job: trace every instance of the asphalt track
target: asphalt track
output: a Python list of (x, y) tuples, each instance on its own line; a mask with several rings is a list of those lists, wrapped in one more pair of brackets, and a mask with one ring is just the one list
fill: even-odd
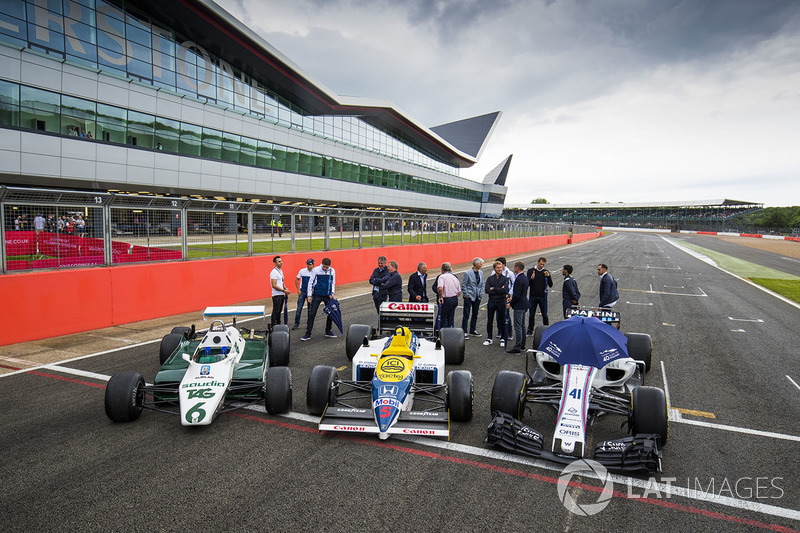
[[(312, 341), (299, 343), (299, 331), (292, 333), (293, 413), (277, 418), (260, 411), (244, 410), (222, 415), (209, 428), (183, 428), (175, 417), (146, 410), (136, 423), (112, 424), (103, 413), (104, 378), (121, 370), (139, 370), (150, 381), (158, 369), (156, 341), (0, 378), (0, 447), (5, 453), (0, 469), (0, 528), (4, 531), (190, 530), (229, 531), (260, 530), (368, 531), (379, 530), (470, 531), (605, 531), (643, 529), (650, 531), (800, 530), (800, 365), (798, 355), (800, 310), (678, 249), (657, 234), (619, 234), (545, 252), (557, 283), (549, 298), (551, 321), (560, 317), (560, 265), (574, 264), (584, 306), (597, 303), (596, 263), (605, 262), (619, 282), (622, 331), (649, 332), (655, 343), (654, 363), (646, 384), (667, 388), (671, 408), (670, 439), (664, 450), (664, 474), (653, 479), (614, 477), (614, 493), (604, 510), (591, 516), (577, 516), (562, 505), (556, 485), (562, 467), (493, 451), (483, 443), (488, 422), (490, 390), (500, 369), (523, 370), (523, 357), (505, 354), (497, 344), (483, 348), (481, 338), (468, 340), (465, 367), (475, 378), (475, 418), (469, 423), (453, 424), (451, 441), (425, 438), (375, 438), (317, 433), (314, 421), (305, 414), (305, 384), (315, 363), (347, 367), (343, 338), (325, 339), (318, 324)], [(568, 494), (580, 505), (597, 503), (602, 483), (591, 476), (574, 476)], [(373, 323), (376, 315), (369, 295), (342, 301), (346, 323)], [(590, 443), (623, 436), (620, 417), (602, 417), (590, 431)], [(556, 413), (538, 405), (523, 420), (550, 437)], [(478, 329), (485, 334), (485, 315), (482, 311)]]

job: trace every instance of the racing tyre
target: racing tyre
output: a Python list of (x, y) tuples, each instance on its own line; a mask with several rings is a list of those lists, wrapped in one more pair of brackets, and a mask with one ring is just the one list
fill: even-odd
[(160, 365), (163, 365), (179, 346), (183, 337), (183, 333), (177, 333), (173, 332), (163, 337), (160, 345), (159, 356)]
[(291, 372), (289, 368), (285, 366), (278, 366), (268, 370), (265, 383), (265, 407), (268, 413), (273, 414), (280, 414), (287, 413), (291, 410), (292, 404), (292, 391)]
[(108, 418), (115, 422), (129, 422), (138, 419), (143, 409), (145, 381), (139, 372), (122, 372), (113, 375), (108, 382), (105, 391), (105, 411)]
[(338, 392), (338, 387), (337, 382), (339, 378), (337, 369), (331, 366), (318, 365), (313, 368), (308, 382), (307, 391), (307, 406), (309, 414), (316, 416), (322, 415), (328, 405), (333, 406), (335, 405)]
[(470, 372), (463, 370), (457, 370), (447, 373), (447, 402), (452, 420), (459, 422), (465, 422), (472, 419), (473, 411), (473, 380)]
[(288, 366), (290, 361), (290, 337), (288, 332), (282, 331), (275, 332), (274, 329), (270, 336), (269, 357), (269, 366), (272, 367)]
[(272, 332), (274, 333), (280, 331), (284, 331), (289, 334), (289, 326), (285, 324), (275, 324), (272, 328)]
[(175, 327), (171, 330), (170, 334), (178, 334), (185, 335), (187, 339), (191, 336), (192, 328), (188, 327)]
[(631, 359), (644, 361), (645, 365), (645, 372), (649, 371), (651, 367), (652, 357), (652, 341), (650, 335), (641, 333), (625, 333), (625, 335), (628, 340), (628, 352)]
[(658, 446), (663, 447), (668, 441), (668, 413), (665, 393), (660, 388), (645, 386), (633, 388), (631, 402), (632, 406), (631, 427), (634, 435), (639, 433), (656, 434), (662, 437)]
[(464, 331), (460, 328), (442, 328), (440, 331), (440, 338), (441, 344), (444, 350), (445, 363), (451, 365), (459, 365), (464, 362), (465, 354), (465, 340)]
[(490, 412), (499, 411), (508, 414), (520, 421), (523, 417), (526, 398), (526, 378), (524, 374), (511, 371), (500, 371), (496, 377), (491, 394)]
[(364, 338), (369, 338), (371, 335), (371, 326), (360, 324), (351, 324), (348, 328), (345, 341), (346, 355), (349, 360), (352, 360), (360, 347), (362, 346)]
[(532, 348), (535, 350), (539, 350), (540, 345), (544, 331), (550, 326), (546, 325), (535, 325), (533, 333), (533, 341)]

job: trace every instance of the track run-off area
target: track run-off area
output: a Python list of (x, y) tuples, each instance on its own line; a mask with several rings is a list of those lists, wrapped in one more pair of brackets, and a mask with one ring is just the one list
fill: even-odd
[[(146, 410), (137, 422), (118, 425), (107, 420), (102, 406), (106, 380), (117, 371), (137, 370), (150, 382), (158, 370), (158, 342), (178, 322), (152, 333), (151, 339), (34, 367), (15, 364), (13, 355), (0, 360), (6, 373), (0, 376), (0, 446), (3, 450), (0, 519), (3, 531), (187, 530), (332, 530), (514, 531), (533, 528), (546, 531), (609, 531), (645, 528), (649, 531), (799, 531), (800, 527), (800, 307), (720, 267), (690, 246), (714, 249), (718, 240), (711, 236), (617, 233), (592, 241), (508, 258), (531, 266), (543, 254), (555, 282), (549, 296), (550, 323), (561, 319), (561, 265), (572, 264), (584, 305), (598, 305), (596, 264), (605, 263), (618, 282), (622, 332), (650, 333), (654, 343), (653, 365), (645, 384), (664, 388), (669, 401), (670, 437), (663, 451), (663, 473), (650, 477), (610, 476), (614, 492), (603, 495), (604, 480), (589, 474), (569, 477), (568, 495), (581, 506), (608, 499), (603, 510), (582, 517), (566, 509), (559, 488), (562, 466), (496, 451), (484, 444), (492, 385), (499, 370), (524, 371), (524, 356), (506, 354), (497, 342), (483, 347), (486, 331), (485, 297), (477, 326), (482, 336), (467, 339), (464, 368), (474, 377), (474, 416), (471, 422), (452, 424), (450, 441), (421, 437), (380, 439), (319, 432), (305, 405), (306, 384), (314, 364), (331, 364), (349, 376), (343, 336), (325, 339), (319, 319), (310, 342), (299, 342), (304, 328), (291, 332), (292, 413), (271, 417), (260, 407), (223, 414), (209, 427), (183, 428), (177, 417)], [(377, 317), (367, 284), (339, 293), (345, 323), (376, 324)], [(785, 273), (800, 276), (800, 262), (776, 262), (774, 254), (725, 244), (725, 253), (756, 264), (785, 265)], [(589, 429), (587, 451), (600, 441), (625, 436), (622, 417), (603, 416)], [(543, 433), (550, 447), (556, 411), (537, 404), (529, 409), (522, 421)], [(335, 269), (363, 269), (366, 277), (375, 265), (333, 264)], [(206, 328), (198, 311), (195, 324)], [(494, 257), (486, 257), (486, 274)]]

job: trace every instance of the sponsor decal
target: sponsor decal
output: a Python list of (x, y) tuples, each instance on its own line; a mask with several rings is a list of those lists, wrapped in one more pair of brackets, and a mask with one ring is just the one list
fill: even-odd
[(401, 381), (404, 377), (406, 373), (406, 361), (398, 357), (387, 357), (379, 363), (377, 374), (378, 378), (383, 381)]
[(625, 443), (620, 441), (606, 441), (601, 444), (600, 449), (602, 451), (624, 451), (627, 447)]
[(388, 305), (388, 310), (407, 311), (430, 311), (430, 304), (418, 303), (397, 303), (393, 302)]
[(367, 409), (351, 408), (337, 408), (337, 412), (340, 413), (367, 413), (368, 411)]
[(563, 428), (558, 429), (558, 434), (565, 435), (565, 436), (580, 437), (581, 433), (577, 431), (563, 429)]
[(212, 387), (226, 387), (225, 383), (216, 381), (208, 381), (210, 382), (198, 383), (191, 383), (181, 384), (181, 388), (185, 389), (189, 388)]
[(401, 406), (400, 402), (393, 398), (381, 398), (373, 402), (373, 407), (376, 408), (382, 406), (389, 406), (394, 407), (399, 409)]
[(599, 354), (604, 362), (608, 361), (620, 355), (618, 350), (616, 348), (612, 348), (612, 349), (601, 351), (600, 354)]
[(210, 365), (203, 365), (202, 367), (201, 365), (200, 374), (202, 376), (208, 376), (210, 373)]
[(391, 385), (382, 385), (379, 392), (380, 396), (396, 396), (399, 390), (397, 386)]
[(402, 432), (408, 434), (434, 435), (435, 431), (431, 430), (417, 429), (403, 429)]
[(561, 427), (564, 428), (581, 429), (581, 426), (576, 424), (572, 424), (560, 423)]
[(551, 355), (557, 360), (562, 354), (562, 350), (556, 345), (552, 341), (548, 341), (548, 346), (543, 350)]
[(335, 430), (346, 431), (365, 431), (366, 427), (356, 426), (337, 426), (333, 426), (334, 431)]
[(578, 413), (578, 410), (573, 407), (570, 407), (568, 410), (569, 413)]
[(409, 415), (420, 416), (431, 416), (435, 417), (440, 415), (442, 413), (424, 411), (426, 412), (417, 412), (411, 411), (410, 410)]

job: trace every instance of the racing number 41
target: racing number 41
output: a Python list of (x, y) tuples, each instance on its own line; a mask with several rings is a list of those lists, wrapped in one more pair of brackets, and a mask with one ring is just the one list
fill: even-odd
[(570, 391), (568, 395), (573, 398), (577, 400), (581, 400), (581, 389), (577, 388), (575, 388)]

